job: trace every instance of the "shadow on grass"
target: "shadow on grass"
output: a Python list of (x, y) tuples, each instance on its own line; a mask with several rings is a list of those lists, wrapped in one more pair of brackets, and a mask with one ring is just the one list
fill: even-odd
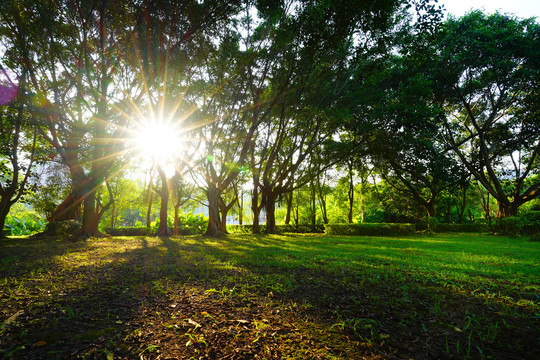
[[(372, 258), (368, 264), (351, 266), (349, 259), (367, 256), (352, 249), (337, 250), (326, 254), (316, 251), (321, 244), (319, 237), (233, 236), (219, 239), (199, 237), (173, 238), (116, 238), (75, 243), (44, 241), (33, 243), (10, 241), (2, 243), (0, 279), (6, 278), (1, 288), (3, 320), (23, 311), (0, 332), (0, 347), (5, 358), (106, 358), (110, 354), (116, 358), (224, 358), (278, 358), (282, 357), (309, 358), (414, 357), (418, 359), (454, 357), (535, 358), (539, 355), (534, 339), (539, 337), (538, 318), (518, 309), (511, 315), (508, 307), (495, 301), (480, 301), (469, 294), (442, 287), (433, 279), (412, 276), (399, 270), (399, 259), (383, 260)], [(350, 245), (347, 240), (334, 240), (335, 246)]]

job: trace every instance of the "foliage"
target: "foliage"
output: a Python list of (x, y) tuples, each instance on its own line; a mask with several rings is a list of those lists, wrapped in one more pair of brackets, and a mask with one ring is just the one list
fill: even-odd
[(531, 211), (525, 212), (519, 215), (519, 217), (523, 223), (522, 232), (526, 234), (536, 234), (540, 233), (540, 211)]
[(540, 78), (540, 25), (533, 19), (520, 19), (499, 13), (488, 15), (480, 11), (473, 11), (460, 18), (449, 18), (433, 46), (432, 55), (421, 54), (418, 62), (424, 62), (426, 79), (431, 81), (435, 100), (441, 104), (441, 110), (445, 112), (443, 120), (445, 142), (474, 176), (499, 203), (499, 217), (516, 216), (521, 205), (539, 196), (540, 181), (535, 176), (540, 171), (538, 158), (540, 146), (538, 115), (538, 102)]
[(47, 235), (54, 236), (69, 236), (74, 234), (81, 229), (81, 223), (77, 221), (73, 220), (64, 220), (66, 221), (53, 222), (47, 223), (46, 231)]
[[(288, 225), (281, 224), (283, 225), (276, 225), (277, 232), (280, 233), (324, 233), (325, 229), (325, 224), (316, 224), (315, 228), (310, 224)], [(251, 234), (253, 229), (252, 225), (228, 225), (227, 229), (230, 233)], [(266, 232), (266, 225), (263, 224), (259, 226), (262, 233)]]
[(513, 217), (508, 217), (502, 218), (500, 219), (499, 228), (500, 232), (505, 235), (514, 237), (520, 235), (521, 231), (523, 227), (523, 221), (521, 218), (512, 216)]
[(7, 215), (4, 227), (4, 235), (13, 236), (30, 235), (41, 231), (45, 228), (46, 222), (45, 220), (39, 217), (35, 216), (29, 216), (21, 218), (15, 216)]
[(325, 225), (325, 233), (328, 235), (345, 235), (368, 236), (393, 236), (408, 235), (414, 233), (416, 229), (414, 224), (385, 224), (381, 223), (377, 224), (365, 223), (363, 224), (329, 224)]
[[(206, 230), (208, 219), (201, 214), (195, 215), (191, 213), (186, 214), (182, 213), (179, 217), (180, 222), (179, 231), (179, 235), (188, 235), (201, 234)], [(138, 222), (138, 226), (132, 227), (105, 228), (104, 231), (111, 236), (147, 236), (155, 234), (159, 227), (160, 219), (157, 219), (152, 222), (150, 228), (143, 226), (141, 222)], [(167, 222), (169, 227), (171, 227), (171, 221), (168, 217)]]
[[(488, 226), (480, 222), (474, 223), (465, 223), (461, 224), (447, 223), (438, 223), (432, 223), (431, 231), (437, 233), (482, 233), (488, 231)], [(419, 223), (415, 224), (416, 230), (419, 231), (427, 230), (427, 223)]]

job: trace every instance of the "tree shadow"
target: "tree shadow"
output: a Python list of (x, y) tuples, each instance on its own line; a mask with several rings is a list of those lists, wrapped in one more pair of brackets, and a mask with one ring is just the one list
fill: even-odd
[[(15, 261), (3, 261), (0, 276), (10, 278), (2, 288), (2, 316), (6, 318), (19, 311), (24, 311), (11, 325), (2, 330), (0, 345), (5, 358), (105, 358), (109, 352), (118, 358), (166, 356), (180, 358), (198, 357), (217, 358), (232, 354), (239, 358), (277, 358), (288, 355), (307, 358), (375, 356), (390, 357), (440, 358), (464, 355), (455, 345), (475, 341), (486, 355), (509, 358), (533, 358), (539, 353), (532, 340), (540, 334), (533, 320), (522, 318), (524, 314), (504, 315), (504, 304), (485, 303), (466, 294), (438, 286), (434, 278), (411, 277), (404, 273), (398, 278), (384, 269), (384, 260), (370, 259), (380, 267), (371, 272), (348, 266), (335, 254), (316, 254), (305, 239), (294, 244), (278, 237), (260, 235), (256, 237), (207, 238), (203, 237), (121, 238), (62, 244), (43, 242), (33, 244), (9, 242), (3, 260), (29, 250), (36, 251)], [(502, 322), (493, 335), (486, 328)], [(22, 284), (21, 294), (17, 296), (16, 283)], [(343, 258), (350, 258), (350, 251), (344, 249)], [(447, 351), (446, 343), (454, 344), (454, 348)], [(38, 270), (49, 261), (49, 267)], [(464, 321), (469, 321), (469, 328), (465, 328)]]

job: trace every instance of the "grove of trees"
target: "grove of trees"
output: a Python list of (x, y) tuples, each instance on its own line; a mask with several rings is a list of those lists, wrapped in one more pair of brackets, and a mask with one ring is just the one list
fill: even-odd
[[(276, 233), (278, 223), (417, 222), (437, 218), (444, 222), (476, 222), (519, 215), (519, 211), (540, 209), (540, 26), (537, 20), (473, 11), (460, 18), (444, 17), (444, 10), (430, 0), (323, 1), (315, 0), (229, 0), (222, 1), (120, 0), (7, 0), (0, 3), (0, 223), (2, 227), (14, 203), (29, 203), (52, 223), (73, 219), (82, 223), (78, 236), (101, 236), (105, 227), (147, 225), (159, 217), (159, 236), (177, 233), (182, 211), (186, 214), (200, 206), (208, 209), (207, 235), (215, 236), (226, 232), (226, 217), (231, 214), (260, 232), (259, 214), (264, 210), (267, 233)], [(180, 146), (165, 155), (148, 148), (141, 133), (152, 127), (161, 129), (152, 147), (172, 136)]]

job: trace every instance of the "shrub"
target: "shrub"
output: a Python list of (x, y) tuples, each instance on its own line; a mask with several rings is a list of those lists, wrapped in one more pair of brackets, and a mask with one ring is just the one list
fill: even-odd
[(155, 229), (145, 227), (141, 226), (142, 227), (128, 227), (110, 228), (106, 228), (105, 231), (108, 234), (112, 236), (150, 236), (155, 233)]
[[(297, 225), (277, 225), (276, 228), (279, 233), (325, 233), (325, 226), (321, 224), (317, 224), (314, 229), (312, 225), (302, 224)], [(248, 225), (227, 225), (227, 231), (230, 233), (237, 233), (252, 234), (252, 224)], [(266, 232), (266, 225), (262, 224), (264, 225), (260, 225), (260, 229), (261, 233)]]
[(436, 226), (434, 231), (438, 233), (475, 233), (475, 232), (479, 233), (488, 231), (488, 228), (486, 224), (474, 223), (456, 224), (440, 223), (436, 225)]
[(514, 237), (519, 235), (523, 227), (523, 223), (521, 218), (517, 217), (506, 217), (500, 219), (500, 229), (499, 229), (502, 234), (509, 236)]
[[(187, 235), (200, 234), (204, 233), (208, 224), (208, 219), (201, 214), (195, 215), (191, 213), (186, 214), (182, 214), (179, 216), (180, 224), (178, 231), (180, 235)], [(157, 219), (151, 223), (150, 228), (143, 226), (128, 227), (106, 228), (105, 231), (106, 233), (112, 236), (151, 236), (156, 234), (161, 220)], [(171, 225), (168, 227), (171, 234), (173, 233)]]
[(414, 233), (416, 228), (414, 224), (403, 224), (381, 223), (372, 223), (370, 224), (365, 223), (361, 224), (327, 224), (325, 227), (325, 233), (329, 235), (349, 235), (372, 236), (388, 236), (405, 235)]
[(34, 212), (30, 211), (18, 211), (16, 216), (8, 215), (6, 219), (2, 233), (7, 236), (8, 235), (15, 236), (30, 235), (42, 231), (45, 227), (46, 221)]
[(519, 217), (522, 221), (523, 226), (522, 229), (523, 233), (530, 235), (536, 234), (540, 233), (540, 211), (529, 211), (520, 215)]
[(252, 231), (252, 225), (227, 225), (227, 231), (230, 233), (235, 233), (250, 234)]
[(73, 220), (68, 220), (64, 221), (48, 223), (46, 230), (47, 235), (54, 236), (65, 236), (72, 235), (76, 232), (81, 229), (81, 223), (77, 221)]
[(437, 218), (433, 217), (428, 217), (427, 222), (427, 229), (431, 232), (435, 232), (439, 224), (439, 222)]

